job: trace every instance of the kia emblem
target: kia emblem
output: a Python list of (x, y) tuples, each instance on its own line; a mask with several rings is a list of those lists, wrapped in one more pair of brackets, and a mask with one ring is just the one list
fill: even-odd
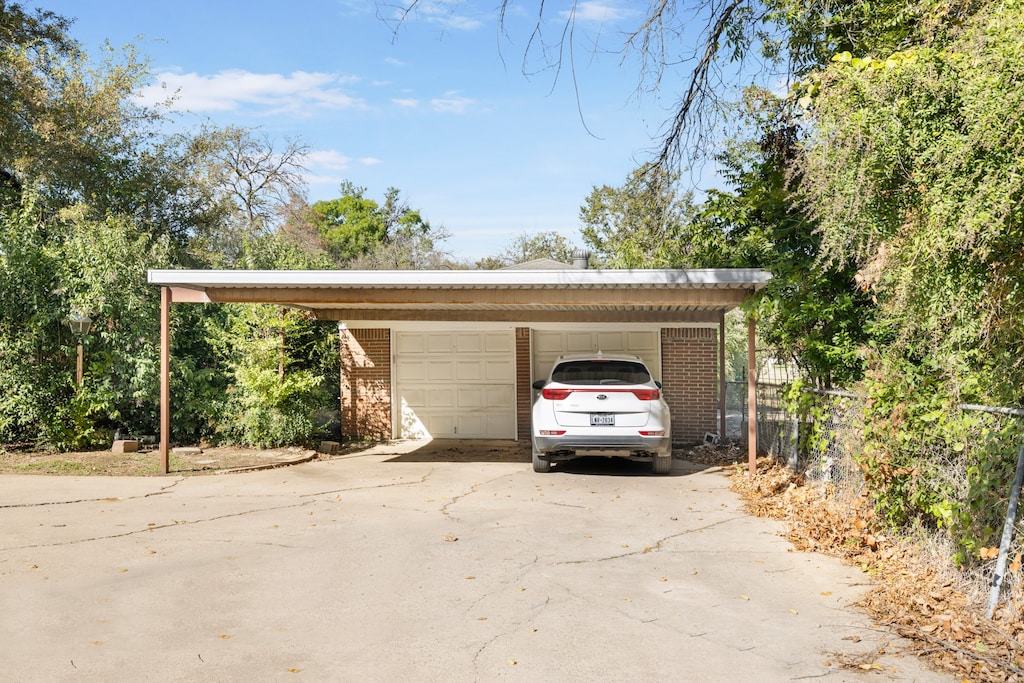
[(595, 397), (599, 400), (603, 400), (607, 399), (607, 395), (603, 394), (599, 394)]

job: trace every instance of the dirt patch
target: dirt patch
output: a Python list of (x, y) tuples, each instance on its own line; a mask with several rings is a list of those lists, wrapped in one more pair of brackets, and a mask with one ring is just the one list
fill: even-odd
[[(147, 448), (131, 453), (114, 453), (108, 450), (61, 453), (12, 448), (0, 451), (0, 474), (32, 474), (86, 476), (163, 476), (160, 454), (156, 448)], [(335, 457), (366, 448), (366, 443), (344, 447), (334, 455), (321, 454), (311, 450), (297, 447), (264, 450), (238, 447), (211, 447), (187, 449), (172, 449), (169, 459), (170, 474), (190, 476), (223, 473), (231, 470), (275, 467), (316, 459)]]

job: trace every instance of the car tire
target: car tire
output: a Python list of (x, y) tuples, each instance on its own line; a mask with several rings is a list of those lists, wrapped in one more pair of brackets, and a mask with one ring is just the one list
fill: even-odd
[(659, 456), (655, 455), (652, 460), (652, 469), (654, 474), (659, 475), (665, 475), (671, 473), (672, 463), (672, 455), (664, 456)]
[(550, 472), (551, 466), (550, 462), (541, 458), (539, 452), (534, 450), (532, 454), (532, 463), (534, 472), (539, 473), (545, 473)]

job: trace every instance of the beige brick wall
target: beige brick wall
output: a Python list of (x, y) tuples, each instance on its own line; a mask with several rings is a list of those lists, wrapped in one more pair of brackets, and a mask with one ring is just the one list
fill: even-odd
[(391, 438), (391, 348), (390, 329), (355, 329), (341, 331), (341, 401), (342, 435), (353, 438)]
[(705, 432), (718, 432), (717, 409), (719, 398), (718, 367), (718, 330), (714, 328), (663, 328), (661, 332), (662, 354), (662, 376), (665, 397), (672, 414), (672, 431), (674, 444), (688, 444), (702, 442)]

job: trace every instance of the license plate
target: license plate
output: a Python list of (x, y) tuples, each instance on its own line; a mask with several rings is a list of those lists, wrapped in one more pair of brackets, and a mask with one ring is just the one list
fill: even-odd
[(614, 426), (615, 422), (615, 414), (590, 414), (590, 424), (594, 426), (600, 425), (605, 426)]

